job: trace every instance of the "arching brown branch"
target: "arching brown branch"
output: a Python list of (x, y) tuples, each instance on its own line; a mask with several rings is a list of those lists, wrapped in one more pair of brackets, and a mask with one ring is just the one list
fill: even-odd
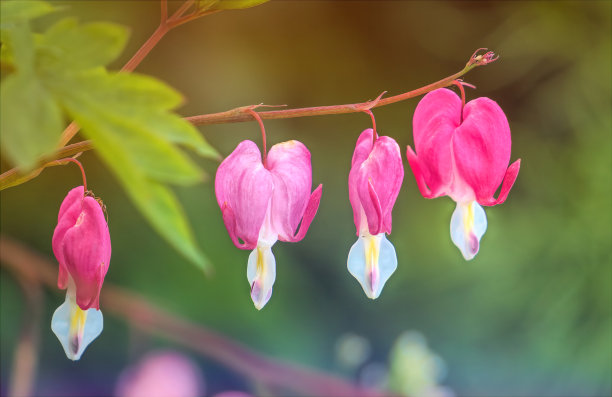
[[(363, 112), (364, 108), (370, 109), (395, 103), (419, 96), (436, 89), (453, 85), (455, 81), (476, 67), (488, 64), (497, 59), (493, 52), (479, 53), (482, 49), (478, 49), (470, 58), (464, 68), (460, 71), (443, 79), (420, 88), (390, 97), (359, 103), (301, 108), (256, 112), (263, 119), (281, 119), (314, 116)], [(197, 126), (202, 125), (243, 122), (256, 120), (252, 113), (258, 106), (250, 105), (221, 112), (187, 117), (185, 119)], [(12, 169), (0, 175), (0, 190), (17, 185), (38, 176), (44, 167), (57, 164), (47, 163), (29, 174), (21, 175), (17, 169)], [(65, 157), (79, 149), (80, 152), (93, 149), (91, 141), (83, 141), (59, 149), (49, 160), (54, 160)], [(78, 130), (78, 126), (73, 123), (66, 129), (76, 128), (75, 134)]]

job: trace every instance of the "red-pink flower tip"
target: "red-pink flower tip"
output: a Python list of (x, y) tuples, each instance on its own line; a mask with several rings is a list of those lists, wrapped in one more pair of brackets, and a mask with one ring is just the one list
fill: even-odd
[(111, 254), (111, 244), (109, 231), (103, 210), (95, 198), (85, 195), (83, 186), (79, 186), (72, 189), (67, 195), (61, 204), (58, 216), (58, 223), (55, 229), (52, 241), (53, 251), (59, 263), (58, 288), (67, 289), (71, 278), (76, 290), (76, 302), (83, 311), (92, 308), (99, 309), (99, 294), (106, 274), (108, 270)]

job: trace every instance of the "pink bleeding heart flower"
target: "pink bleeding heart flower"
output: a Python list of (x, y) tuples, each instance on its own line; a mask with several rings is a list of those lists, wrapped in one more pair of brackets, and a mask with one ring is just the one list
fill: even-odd
[(268, 153), (265, 165), (262, 163), (260, 150), (254, 142), (245, 140), (224, 160), (217, 170), (215, 182), (215, 189), (217, 200), (222, 212), (224, 223), (233, 242), (238, 248), (252, 250), (248, 260), (247, 277), (251, 287), (251, 297), (257, 309), (261, 309), (268, 301), (271, 295), (276, 273), (276, 263), (271, 248), (276, 241), (296, 242), (303, 239), (317, 211), (322, 193), (322, 184), (310, 194), (312, 181), (311, 156), (305, 145), (295, 140), (274, 145)]
[(99, 293), (109, 266), (111, 251), (110, 236), (103, 209), (96, 199), (85, 193), (83, 186), (78, 186), (70, 191), (61, 205), (58, 217), (58, 223), (55, 229), (52, 242), (53, 251), (59, 263), (58, 288), (67, 289), (66, 300), (55, 312), (52, 319), (52, 329), (62, 344), (68, 358), (78, 360), (87, 346), (101, 333), (103, 326), (103, 318), (99, 306)]
[(400, 149), (395, 140), (387, 136), (377, 137), (372, 129), (367, 129), (362, 132), (357, 141), (352, 160), (352, 165), (349, 175), (349, 197), (353, 211), (358, 240), (352, 247), (349, 253), (347, 264), (349, 272), (358, 280), (367, 296), (375, 300), (380, 294), (386, 282), (397, 267), (397, 259), (394, 247), (385, 237), (385, 233), (390, 234), (392, 226), (392, 210), (402, 184), (404, 173)]
[[(473, 100), (462, 106), (462, 100), (450, 89), (437, 89), (427, 94), (419, 103), (415, 111), (413, 121), (413, 130), (416, 154), (409, 145), (407, 152), (408, 161), (416, 179), (421, 194), (427, 199), (447, 195), (458, 204), (451, 219), (451, 239), (461, 251), (466, 260), (472, 259), (478, 252), (481, 238), (486, 230), (487, 222), (485, 213), (481, 205), (490, 206), (504, 202), (517, 177), (520, 166), (520, 159), (508, 166), (511, 152), (511, 138), (509, 125), (505, 114), (496, 102), (488, 98), (483, 97)], [(501, 189), (498, 198), (493, 197), (501, 183)]]

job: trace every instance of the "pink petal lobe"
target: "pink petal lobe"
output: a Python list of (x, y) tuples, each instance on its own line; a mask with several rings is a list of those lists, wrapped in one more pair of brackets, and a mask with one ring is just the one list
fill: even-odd
[(349, 176), (349, 198), (353, 207), (354, 219), (358, 235), (364, 231), (361, 230), (365, 225), (361, 212), (362, 208), (367, 220), (367, 227), (370, 234), (378, 234), (383, 231), (390, 233), (392, 225), (391, 216), (392, 209), (399, 193), (403, 179), (404, 173), (400, 150), (395, 140), (386, 136), (379, 137), (371, 147), (370, 153), (364, 158), (363, 154), (357, 152), (368, 146), (362, 143), (363, 136), (372, 138), (372, 132), (371, 129), (364, 131), (359, 138), (353, 158), (354, 160)]
[(257, 244), (257, 240), (243, 243), (240, 242), (236, 234), (236, 219), (234, 214), (231, 208), (225, 203), (221, 209), (224, 223), (232, 241), (237, 248), (241, 249), (245, 249), (251, 250), (255, 248)]
[(67, 211), (76, 205), (80, 206), (81, 200), (84, 196), (84, 188), (82, 185), (71, 189), (62, 202), (58, 215), (58, 222)]
[(360, 231), (367, 221), (366, 219), (362, 219), (362, 209), (359, 197), (358, 188), (360, 182), (359, 177), (359, 166), (368, 158), (373, 146), (373, 129), (370, 128), (363, 131), (358, 138), (353, 155), (351, 164), (352, 166), (349, 175), (349, 200), (351, 204), (353, 212), (355, 226), (357, 231), (356, 233), (359, 237)]
[(510, 128), (505, 115), (497, 103), (489, 98), (481, 97), (469, 102), (465, 105), (463, 122), (455, 131), (453, 139), (453, 151), (458, 177), (472, 189), (478, 201), (486, 202), (493, 200), (493, 196), (504, 178), (510, 160), (511, 144)]
[(515, 182), (519, 172), (521, 161), (521, 158), (511, 164), (506, 171), (498, 199), (492, 197), (485, 199), (478, 198), (478, 202), (482, 205), (492, 206), (503, 203), (506, 199), (511, 189)]
[(321, 198), (322, 194), (322, 184), (320, 184), (313, 192), (309, 200), (303, 215), (301, 223), (299, 230), (295, 236), (290, 239), (286, 240), (281, 239), (281, 240), (291, 242), (297, 242), (302, 240), (305, 236), (313, 219), (317, 212)]
[(351, 165), (360, 164), (366, 160), (370, 154), (373, 148), (374, 143), (373, 138), (373, 128), (368, 128), (362, 132), (358, 138), (353, 155)]
[(431, 190), (433, 197), (444, 195), (452, 182), (453, 176), (453, 166), (451, 144), (454, 130), (461, 124), (461, 100), (453, 91), (442, 88), (433, 91), (424, 96), (418, 104), (413, 117), (413, 130), (415, 149), (418, 156), (420, 173), (424, 182)]
[(378, 219), (378, 225), (376, 225), (376, 230), (380, 231), (383, 226), (383, 212), (381, 206), (380, 201), (372, 183), (372, 179), (368, 179), (368, 191), (372, 205), (376, 214), (376, 218)]
[[(274, 188), (272, 175), (263, 166), (259, 149), (254, 142), (247, 140), (241, 142), (231, 154), (222, 162), (217, 171), (215, 181), (215, 191), (217, 200), (223, 214), (225, 223), (231, 238), (235, 245), (241, 249), (252, 249), (257, 243), (258, 238)], [(239, 239), (243, 240), (244, 244), (239, 243)]]
[(426, 184), (419, 160), (416, 154), (409, 145), (407, 148), (407, 159), (412, 171), (414, 175), (420, 192), (424, 197), (429, 199), (433, 198), (438, 197), (443, 194), (434, 195)]
[(111, 253), (110, 236), (104, 214), (97, 201), (90, 196), (83, 199), (82, 209), (73, 227), (66, 231), (63, 241), (63, 254), (65, 261), (66, 269), (75, 282), (77, 303), (82, 310), (86, 310), (92, 307), (99, 309), (98, 299), (101, 287), (109, 265)]
[[(298, 226), (304, 215), (308, 204), (312, 200), (310, 192), (312, 181), (311, 156), (305, 145), (298, 141), (293, 140), (274, 145), (268, 153), (266, 166), (272, 175), (274, 182), (274, 191), (272, 196), (271, 215), (271, 221), (272, 229), (277, 233), (280, 240), (285, 241), (296, 241), (296, 233)], [(318, 201), (314, 213), (318, 207)]]
[(53, 251), (59, 264), (58, 286), (61, 290), (67, 288), (68, 276), (63, 255), (63, 241), (66, 231), (74, 225), (81, 211), (84, 194), (84, 190), (83, 186), (79, 186), (70, 190), (70, 191), (64, 199), (61, 204), (58, 216), (58, 223), (54, 231), (52, 242)]

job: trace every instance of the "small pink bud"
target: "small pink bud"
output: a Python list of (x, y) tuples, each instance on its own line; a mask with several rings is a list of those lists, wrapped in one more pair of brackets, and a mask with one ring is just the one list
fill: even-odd
[(58, 217), (58, 223), (55, 229), (52, 242), (53, 250), (59, 263), (60, 269), (58, 280), (58, 286), (64, 290), (67, 286), (69, 276), (73, 279), (76, 289), (76, 302), (83, 311), (93, 307), (99, 310), (99, 293), (109, 266), (111, 251), (110, 235), (104, 213), (99, 203), (92, 197), (85, 195), (83, 185), (71, 190), (62, 203)]
[(84, 186), (78, 186), (70, 191), (60, 206), (57, 225), (54, 232), (52, 243), (53, 251), (59, 263), (58, 288), (67, 289), (66, 300), (54, 313), (51, 325), (53, 331), (60, 341), (68, 358), (78, 360), (88, 345), (101, 333), (103, 326), (103, 318), (99, 308), (99, 297), (104, 278), (108, 270), (111, 253), (111, 245), (108, 227), (103, 210), (96, 199), (84, 193)]

